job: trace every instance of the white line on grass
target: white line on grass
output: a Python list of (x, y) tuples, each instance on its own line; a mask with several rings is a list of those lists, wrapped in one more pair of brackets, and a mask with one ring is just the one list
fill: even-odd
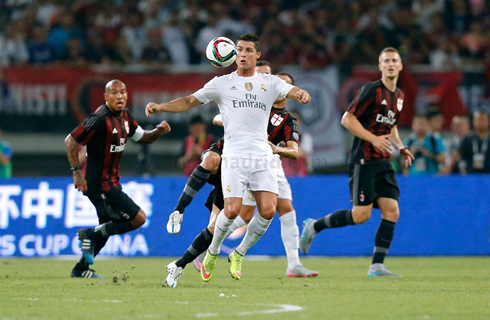
[[(292, 305), (276, 304), (258, 304), (258, 306), (272, 307), (273, 309), (250, 311), (242, 312), (238, 313), (238, 316), (246, 316), (260, 314), (269, 314), (278, 313), (291, 312), (295, 312), (303, 310), (303, 307), (299, 306)], [(202, 313), (200, 314), (196, 314), (196, 317), (199, 318), (214, 317), (219, 316), (219, 313)]]

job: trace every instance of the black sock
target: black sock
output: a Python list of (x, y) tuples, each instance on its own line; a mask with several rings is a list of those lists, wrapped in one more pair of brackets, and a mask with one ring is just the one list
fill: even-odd
[(378, 229), (375, 236), (375, 244), (373, 256), (372, 264), (377, 263), (384, 263), (384, 260), (387, 254), (392, 241), (394, 235), (394, 231), (396, 223), (387, 220), (381, 219)]
[(354, 225), (352, 214), (352, 210), (339, 210), (330, 214), (319, 219), (315, 222), (313, 226), (315, 231), (319, 232), (324, 229), (329, 228), (336, 228), (343, 227), (349, 225)]
[(178, 210), (181, 213), (183, 213), (185, 209), (191, 202), (200, 189), (205, 185), (209, 178), (211, 171), (204, 168), (199, 164), (193, 171), (189, 178), (181, 195), (178, 201), (178, 203), (174, 210)]
[(195, 259), (208, 248), (212, 241), (213, 235), (206, 227), (199, 235), (197, 235), (192, 243), (180, 259), (174, 263), (179, 267), (185, 268), (186, 265), (191, 262)]
[(87, 237), (98, 242), (102, 241), (106, 241), (109, 236), (117, 234), (123, 234), (127, 232), (131, 231), (135, 229), (132, 225), (130, 221), (120, 222), (114, 222), (110, 221), (100, 225), (95, 228), (91, 228), (87, 230)]

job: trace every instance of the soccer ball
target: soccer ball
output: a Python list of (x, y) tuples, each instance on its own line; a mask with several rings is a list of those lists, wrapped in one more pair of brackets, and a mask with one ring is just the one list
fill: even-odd
[(235, 62), (236, 58), (236, 49), (235, 45), (231, 39), (224, 37), (218, 37), (211, 40), (208, 44), (206, 50), (206, 56), (209, 62), (214, 66), (220, 68), (227, 67), (231, 65)]

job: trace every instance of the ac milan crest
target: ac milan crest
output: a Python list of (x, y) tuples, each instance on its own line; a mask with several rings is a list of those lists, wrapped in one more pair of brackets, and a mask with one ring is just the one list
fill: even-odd
[(270, 120), (272, 125), (275, 126), (279, 126), (282, 122), (285, 119), (278, 114), (274, 114), (271, 118), (271, 120)]

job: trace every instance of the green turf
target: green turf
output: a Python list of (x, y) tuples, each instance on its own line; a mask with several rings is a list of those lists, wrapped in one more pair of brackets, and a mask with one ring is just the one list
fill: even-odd
[(308, 268), (320, 271), (318, 278), (294, 279), (285, 277), (285, 258), (260, 261), (245, 258), (242, 279), (236, 282), (228, 274), (226, 257), (220, 257), (214, 277), (210, 283), (203, 283), (191, 264), (187, 267), (176, 288), (162, 287), (165, 265), (172, 260), (168, 258), (128, 258), (97, 260), (94, 268), (108, 279), (70, 279), (69, 274), (74, 261), (43, 259), (0, 259), (0, 319), (220, 319), (445, 319), (490, 319), (490, 257), (446, 258), (387, 258), (388, 266), (392, 271), (403, 274), (403, 278), (368, 278), (366, 274), (369, 263), (369, 258), (303, 258), (303, 262)]

